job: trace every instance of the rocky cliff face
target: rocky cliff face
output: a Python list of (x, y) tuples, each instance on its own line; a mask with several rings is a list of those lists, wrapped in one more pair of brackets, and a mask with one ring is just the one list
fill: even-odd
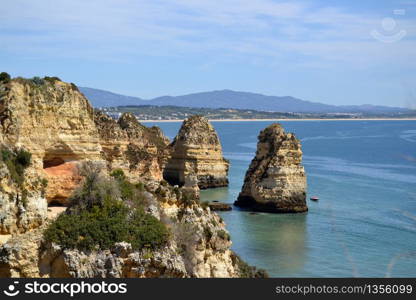
[(170, 146), (172, 150), (172, 154), (166, 166), (164, 173), (164, 178), (172, 184), (184, 185), (188, 176), (196, 175), (198, 187), (203, 189), (214, 187), (228, 186), (228, 173), (229, 163), (224, 159), (220, 142), (217, 134), (215, 130), (206, 118), (199, 116), (192, 116), (183, 122), (181, 129)]
[[(15, 150), (0, 145), (0, 244), (5, 241), (13, 234), (21, 233), (39, 226), (45, 221), (47, 212), (47, 203), (45, 197), (45, 186), (33, 170), (16, 169), (15, 165), (17, 165)], [(20, 175), (24, 173), (24, 176)]]
[(76, 172), (76, 163), (81, 160), (102, 160), (98, 133), (93, 120), (93, 109), (85, 98), (73, 84), (65, 83), (56, 79), (41, 80), (37, 81), (18, 78), (0, 86), (1, 93), (0, 108), (1, 134), (3, 138), (3, 143), (17, 147), (23, 147), (32, 154), (32, 162), (29, 169), (41, 178), (45, 178), (48, 182), (46, 197), (49, 202), (63, 203), (75, 186), (79, 184), (80, 179)]
[(102, 112), (96, 111), (94, 116), (94, 120), (99, 134), (103, 154), (109, 169), (122, 169), (129, 179), (133, 181), (146, 180), (155, 180), (160, 181), (162, 178), (163, 169), (169, 154), (168, 149), (169, 140), (166, 138), (158, 127), (147, 128), (139, 123), (133, 114), (129, 113), (125, 113), (116, 121)]
[(257, 152), (249, 167), (245, 177), (244, 184), (235, 205), (261, 211), (283, 213), (304, 212), (308, 210), (306, 203), (306, 178), (304, 169), (302, 165), (302, 153), (300, 143), (292, 133), (285, 133), (284, 129), (278, 124), (272, 124), (261, 132), (258, 138)]
[(99, 112), (95, 112), (87, 100), (79, 91), (75, 85), (63, 82), (56, 78), (50, 78), (34, 80), (16, 78), (7, 83), (0, 83), (0, 142), (7, 145), (12, 145), (17, 148), (23, 147), (32, 154), (32, 163), (29, 169), (40, 177), (46, 179), (48, 183), (45, 196), (49, 203), (66, 204), (68, 198), (81, 179), (77, 172), (77, 167), (80, 161), (87, 160), (99, 161), (109, 169), (121, 167), (130, 178), (137, 180), (160, 180), (162, 176), (162, 169), (167, 157), (166, 148), (168, 141), (157, 127), (149, 128), (143, 126), (130, 114), (124, 114), (118, 122)]

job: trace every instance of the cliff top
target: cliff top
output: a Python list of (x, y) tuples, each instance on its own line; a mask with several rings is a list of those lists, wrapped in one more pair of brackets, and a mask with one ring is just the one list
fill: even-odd
[(288, 140), (290, 139), (294, 141), (298, 141), (293, 133), (286, 133), (283, 127), (278, 123), (273, 123), (260, 132), (259, 136), (258, 137), (259, 142), (274, 142), (278, 141), (279, 143), (283, 140)]
[(180, 142), (184, 144), (220, 144), (218, 136), (215, 130), (207, 118), (199, 115), (194, 115), (185, 120), (184, 121), (180, 129), (178, 134), (175, 138), (173, 144)]

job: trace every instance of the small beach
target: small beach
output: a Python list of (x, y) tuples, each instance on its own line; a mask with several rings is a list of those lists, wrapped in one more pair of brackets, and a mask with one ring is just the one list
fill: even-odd
[[(306, 121), (416, 121), (416, 118), (365, 118), (361, 119), (347, 118), (341, 118), (339, 119), (209, 119), (209, 121), (214, 122), (277, 122)], [(152, 122), (163, 123), (172, 123), (183, 122), (182, 118), (175, 120), (138, 120), (139, 122), (146, 123)]]

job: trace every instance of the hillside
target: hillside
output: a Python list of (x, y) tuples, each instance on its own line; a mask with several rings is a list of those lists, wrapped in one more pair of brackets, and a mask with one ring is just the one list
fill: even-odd
[(147, 100), (136, 97), (125, 96), (101, 90), (82, 87), (80, 89), (95, 107), (108, 107), (134, 105), (173, 106), (200, 108), (211, 108), (216, 109), (221, 108), (242, 109), (264, 111), (288, 113), (288, 112), (303, 113), (359, 113), (374, 114), (392, 113), (409, 112), (409, 110), (404, 108), (368, 105), (353, 105), (337, 106), (307, 101), (288, 96), (268, 96), (255, 93), (226, 90), (197, 93), (179, 96), (165, 96)]
[(137, 97), (126, 96), (114, 93), (107, 91), (97, 89), (85, 87), (80, 88), (80, 90), (87, 98), (94, 107), (111, 107), (116, 106), (135, 105), (146, 104), (147, 102)]

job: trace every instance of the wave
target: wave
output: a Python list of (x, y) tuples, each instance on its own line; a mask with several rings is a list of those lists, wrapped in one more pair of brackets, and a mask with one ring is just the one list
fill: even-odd
[(416, 130), (408, 130), (401, 132), (402, 133), (398, 136), (402, 139), (412, 143), (416, 142)]
[(237, 145), (240, 146), (251, 149), (257, 149), (257, 143), (253, 143), (255, 142), (251, 143), (241, 143)]
[(338, 139), (336, 140), (353, 139), (359, 139), (378, 138), (383, 138), (387, 136), (383, 135), (375, 135), (355, 136), (349, 136), (343, 133), (342, 134), (340, 133), (339, 135), (335, 136), (317, 136), (301, 138), (301, 140), (302, 142), (314, 140), (331, 140)]

